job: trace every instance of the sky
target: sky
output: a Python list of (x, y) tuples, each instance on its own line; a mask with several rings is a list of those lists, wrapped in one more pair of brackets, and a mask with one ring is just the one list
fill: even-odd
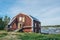
[(1, 16), (4, 17), (6, 15), (10, 17), (11, 18), (12, 18), (16, 15), (20, 13), (23, 13), (34, 16), (36, 18), (40, 21), (42, 26), (47, 25), (60, 25), (60, 0), (0, 0), (0, 18)]

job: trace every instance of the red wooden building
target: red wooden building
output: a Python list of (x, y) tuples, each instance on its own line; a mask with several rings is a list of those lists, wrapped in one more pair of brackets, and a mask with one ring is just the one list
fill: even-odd
[(7, 29), (11, 31), (17, 31), (17, 30), (21, 32), (37, 32), (37, 33), (41, 31), (41, 22), (37, 19), (30, 15), (26, 15), (26, 14), (21, 13), (19, 14), (13, 18), (12, 19), (8, 24)]

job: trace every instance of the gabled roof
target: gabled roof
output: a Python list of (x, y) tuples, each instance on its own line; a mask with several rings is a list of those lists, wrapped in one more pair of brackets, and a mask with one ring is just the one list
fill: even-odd
[(30, 15), (29, 15), (33, 20), (40, 21), (38, 19)]
[[(38, 19), (30, 15), (24, 14), (25, 15), (30, 16), (33, 20), (41, 22), (38, 20)], [(10, 24), (15, 20), (16, 16), (11, 20), (10, 21), (8, 24)], [(21, 14), (22, 14), (24, 13), (19, 13), (17, 16)]]
[(20, 13), (17, 15), (23, 14), (28, 16), (32, 18), (33, 20), (41, 22), (38, 20), (38, 19), (28, 14)]

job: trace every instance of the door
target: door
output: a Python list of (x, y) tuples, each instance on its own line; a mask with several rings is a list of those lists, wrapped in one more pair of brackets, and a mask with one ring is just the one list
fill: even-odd
[(22, 28), (22, 24), (20, 23), (18, 23), (18, 29), (21, 29)]

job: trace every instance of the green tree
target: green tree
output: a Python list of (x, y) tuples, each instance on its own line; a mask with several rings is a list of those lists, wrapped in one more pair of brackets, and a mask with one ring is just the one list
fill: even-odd
[(3, 20), (2, 19), (4, 18), (0, 17), (0, 30), (3, 30), (5, 25)]
[(3, 18), (4, 17), (0, 17), (0, 30), (3, 30), (8, 24), (10, 20), (10, 17), (6, 16)]
[(4, 20), (5, 26), (9, 23), (10, 19), (10, 17), (6, 16), (5, 15)]

